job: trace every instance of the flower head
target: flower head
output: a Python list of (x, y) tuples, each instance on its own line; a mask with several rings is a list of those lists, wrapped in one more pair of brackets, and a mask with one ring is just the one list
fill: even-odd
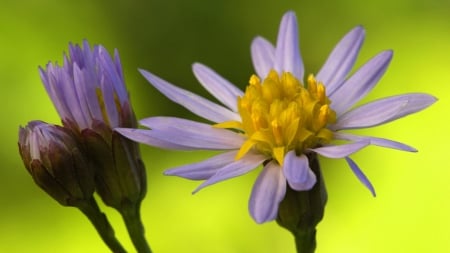
[[(139, 142), (163, 148), (186, 150), (223, 150), (224, 152), (204, 161), (171, 169), (164, 173), (196, 180), (205, 180), (196, 191), (211, 184), (244, 174), (263, 164), (263, 169), (254, 185), (249, 203), (250, 213), (258, 224), (275, 219), (280, 201), (285, 197), (287, 183), (296, 191), (310, 190), (317, 180), (309, 165), (308, 154), (314, 153), (331, 158), (344, 158), (360, 181), (375, 195), (374, 188), (353, 160), (348, 156), (370, 144), (407, 151), (417, 151), (410, 146), (390, 140), (341, 132), (343, 130), (370, 127), (386, 123), (423, 109), (434, 103), (436, 99), (430, 95), (419, 93), (405, 94), (381, 99), (356, 107), (352, 107), (373, 88), (385, 72), (392, 58), (392, 51), (382, 51), (357, 70), (353, 75), (349, 76), (364, 38), (364, 29), (359, 26), (347, 33), (336, 46), (321, 69), (315, 76), (310, 75), (304, 83), (304, 68), (298, 45), (298, 31), (296, 17), (293, 12), (287, 12), (282, 19), (275, 47), (263, 37), (254, 38), (251, 47), (252, 60), (257, 74), (251, 76), (249, 83), (244, 92), (204, 65), (197, 63), (193, 64), (193, 72), (201, 84), (225, 106), (216, 104), (190, 92), (179, 88), (146, 71), (140, 71), (152, 85), (174, 102), (180, 104), (194, 113), (214, 123), (213, 125), (172, 117), (154, 117), (141, 120), (141, 124), (152, 130), (122, 128), (117, 130), (126, 137)], [(343, 144), (334, 140), (348, 141)]]
[(39, 121), (33, 121), (19, 130), (19, 150), (25, 166), (37, 184), (51, 196), (61, 204), (67, 206), (76, 206), (81, 202), (90, 199), (94, 192), (94, 173), (91, 165), (89, 161), (73, 135), (68, 129), (58, 126), (52, 125)]
[(113, 59), (102, 45), (96, 45), (91, 49), (87, 41), (83, 41), (83, 47), (70, 44), (69, 49), (69, 54), (64, 56), (64, 63), (62, 67), (50, 62), (46, 65), (46, 69), (40, 68), (41, 78), (49, 95), (61, 118), (64, 126), (72, 130), (87, 151), (96, 168), (96, 188), (105, 203), (118, 209), (125, 203), (140, 203), (146, 193), (146, 182), (145, 169), (141, 160), (137, 144), (121, 136), (112, 129), (116, 127), (136, 127), (137, 123), (130, 103), (123, 76), (119, 56), (116, 49)]
[(99, 125), (105, 125), (110, 128), (127, 126), (132, 127), (135, 125), (134, 114), (131, 108), (127, 91), (125, 87), (120, 60), (117, 50), (115, 52), (113, 60), (106, 49), (100, 45), (96, 45), (92, 50), (85, 39), (82, 46), (69, 44), (69, 55), (64, 55), (63, 62), (63, 66), (49, 62), (45, 69), (39, 68), (41, 77), (47, 92), (50, 97), (64, 124), (80, 131), (89, 128), (94, 129)]

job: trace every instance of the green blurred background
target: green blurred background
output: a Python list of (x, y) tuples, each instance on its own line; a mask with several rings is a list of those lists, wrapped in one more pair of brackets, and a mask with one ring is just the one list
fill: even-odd
[[(387, 0), (369, 1), (349, 0), (259, 1), (221, 0), (98, 1), (3, 0), (0, 11), (0, 98), (3, 103), (0, 155), (2, 163), (0, 175), (0, 252), (109, 252), (85, 217), (77, 209), (61, 207), (35, 186), (23, 165), (17, 151), (17, 128), (35, 118), (59, 124), (58, 117), (41, 83), (37, 69), (49, 61), (60, 61), (69, 42), (80, 43), (85, 37), (92, 44), (101, 43), (110, 50), (119, 49), (128, 86), (138, 118), (159, 115), (194, 117), (191, 113), (171, 103), (148, 84), (138, 72), (137, 68), (147, 69), (180, 86), (209, 97), (193, 77), (190, 67), (196, 60), (210, 66), (243, 89), (252, 71), (248, 47), (254, 35), (262, 35), (274, 42), (281, 17), (285, 11), (291, 9), (296, 11), (301, 31), (301, 46), (307, 73), (316, 73), (337, 41), (355, 25), (362, 24), (367, 29), (367, 37), (357, 64), (361, 64), (380, 51), (386, 49), (394, 49), (394, 59), (384, 78), (365, 101), (385, 96), (408, 92), (427, 92), (439, 97), (439, 101), (428, 110), (387, 125), (357, 132), (403, 141), (419, 149), (419, 153), (409, 153), (375, 147), (369, 147), (353, 156), (376, 187), (377, 197), (373, 198), (354, 176), (343, 161), (321, 160), (329, 195), (325, 217), (318, 228), (318, 252), (450, 252), (450, 177), (448, 148), (449, 138), (448, 118), (450, 83), (450, 2), (446, 0)], [(190, 192), (200, 183), (182, 179), (162, 176), (162, 171), (167, 168), (203, 159), (211, 153), (165, 151), (141, 146), (147, 164), (149, 188), (142, 210), (148, 240), (156, 253), (172, 253), (295, 252), (292, 236), (273, 222), (258, 226), (249, 216), (247, 206), (250, 190), (259, 171), (209, 187), (193, 196)], [(132, 248), (120, 218), (113, 210), (105, 208), (126, 248)]]

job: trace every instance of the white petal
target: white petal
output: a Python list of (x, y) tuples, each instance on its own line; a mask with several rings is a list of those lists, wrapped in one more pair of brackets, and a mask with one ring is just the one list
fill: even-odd
[(164, 175), (172, 175), (194, 180), (205, 180), (213, 176), (220, 169), (226, 165), (235, 162), (235, 157), (238, 151), (234, 150), (220, 154), (208, 159), (201, 162), (186, 165), (169, 169), (164, 172)]
[(300, 80), (303, 80), (304, 72), (304, 68), (302, 59), (300, 54), (299, 45), (299, 41), (298, 28), (296, 16), (293, 11), (288, 11), (283, 17), (280, 26), (277, 41), (275, 52), (275, 59), (274, 68), (278, 73), (287, 72), (291, 73)]
[(205, 187), (227, 179), (239, 176), (249, 172), (254, 169), (255, 169), (268, 158), (258, 153), (249, 152), (245, 156), (240, 159), (228, 164), (221, 168), (211, 177), (195, 189), (193, 193), (195, 193)]
[(204, 118), (216, 123), (228, 121), (233, 120), (240, 120), (240, 115), (222, 106), (216, 104), (204, 98), (186, 90), (179, 88), (156, 76), (144, 70), (140, 70), (141, 74), (157, 89), (167, 97), (174, 102), (179, 104), (183, 106), (192, 112)]
[(268, 41), (261, 37), (256, 37), (251, 44), (251, 54), (253, 65), (258, 76), (263, 80), (268, 74), (270, 70), (274, 68), (274, 64), (275, 50), (274, 46)]
[(311, 150), (323, 156), (330, 158), (343, 158), (351, 154), (356, 152), (370, 144), (370, 142), (368, 141), (359, 141), (361, 142), (356, 142), (348, 144), (337, 145), (333, 146), (329, 146), (312, 149)]
[(329, 97), (332, 102), (331, 106), (333, 110), (335, 110), (338, 116), (346, 111), (364, 97), (367, 93), (371, 91), (385, 72), (392, 58), (392, 51), (388, 50), (380, 53), (374, 57), (365, 64), (334, 92), (330, 93)]
[(365, 36), (365, 32), (363, 27), (357, 26), (345, 35), (339, 42), (335, 47), (329, 56), (327, 60), (321, 69), (316, 76), (317, 80), (322, 82), (326, 86), (326, 90), (328, 94), (332, 94), (337, 87), (343, 82), (348, 74), (352, 68), (359, 52)]
[(305, 155), (297, 156), (295, 151), (291, 151), (286, 154), (284, 161), (283, 168), (283, 172), (291, 188), (297, 191), (304, 191), (309, 190), (313, 187), (316, 182), (316, 177), (314, 173), (310, 168), (308, 159)]
[(243, 96), (243, 92), (227, 80), (208, 67), (202, 64), (198, 63), (194, 63), (192, 67), (194, 74), (198, 80), (206, 90), (215, 97), (221, 102), (235, 112), (237, 111), (237, 97)]
[(370, 144), (378, 146), (384, 147), (401, 150), (404, 151), (413, 152), (417, 152), (417, 149), (414, 148), (408, 145), (395, 141), (382, 138), (373, 137), (369, 136), (362, 136), (345, 133), (343, 133), (335, 132), (333, 136), (336, 139), (342, 140), (357, 141), (363, 141), (365, 140), (370, 142)]
[(434, 97), (427, 94), (419, 93), (410, 93), (381, 99), (362, 105), (340, 116), (335, 124), (330, 127), (335, 130), (361, 128), (370, 127), (383, 124), (422, 110), (434, 103), (437, 99)]
[(286, 191), (286, 179), (283, 174), (281, 168), (273, 161), (266, 165), (258, 177), (253, 187), (249, 203), (249, 211), (254, 220), (258, 223), (264, 223), (275, 219), (277, 215), (279, 204), (284, 198)]

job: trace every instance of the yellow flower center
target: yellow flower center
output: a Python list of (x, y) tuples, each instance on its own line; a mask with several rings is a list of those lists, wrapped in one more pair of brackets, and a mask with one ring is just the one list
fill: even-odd
[(328, 124), (335, 122), (336, 114), (329, 106), (331, 102), (326, 95), (324, 84), (316, 81), (313, 75), (309, 75), (306, 87), (289, 72), (283, 72), (280, 77), (276, 71), (272, 70), (262, 83), (256, 75), (251, 76), (249, 83), (243, 96), (238, 98), (238, 109), (242, 122), (231, 121), (218, 124), (215, 127), (239, 129), (248, 138), (241, 147), (236, 157), (236, 161), (246, 154), (251, 148), (255, 148), (260, 152), (273, 158), (282, 166), (286, 152), (294, 150), (299, 154), (310, 148), (329, 142), (333, 137), (333, 132), (326, 128)]

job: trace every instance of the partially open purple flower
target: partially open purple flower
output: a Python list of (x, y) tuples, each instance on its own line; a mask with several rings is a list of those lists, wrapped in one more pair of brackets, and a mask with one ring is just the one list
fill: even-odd
[(97, 45), (91, 49), (87, 41), (83, 41), (83, 47), (76, 45), (69, 45), (69, 54), (64, 56), (63, 66), (51, 63), (47, 64), (46, 69), (40, 68), (41, 78), (49, 95), (61, 118), (64, 126), (72, 130), (88, 152), (89, 158), (94, 162), (96, 169), (96, 186), (99, 194), (107, 205), (120, 209), (124, 203), (140, 203), (146, 193), (146, 182), (145, 169), (140, 157), (138, 145), (113, 131), (114, 127), (136, 127), (137, 123), (129, 99), (128, 93), (126, 89), (119, 57), (117, 50), (112, 58), (103, 46)]
[[(252, 60), (257, 74), (251, 76), (249, 84), (244, 92), (204, 65), (197, 63), (193, 64), (193, 72), (201, 84), (225, 106), (214, 103), (190, 92), (179, 88), (146, 71), (140, 71), (153, 86), (173, 101), (185, 107), (194, 113), (214, 123), (213, 125), (172, 117), (154, 117), (141, 120), (141, 124), (152, 130), (121, 128), (116, 131), (135, 141), (162, 148), (185, 150), (223, 150), (224, 152), (204, 161), (171, 169), (164, 173), (195, 180), (206, 180), (195, 191), (212, 184), (247, 173), (262, 164), (265, 166), (254, 185), (249, 203), (250, 213), (257, 223), (261, 223), (275, 219), (280, 201), (284, 198), (287, 184), (296, 191), (310, 190), (316, 182), (316, 177), (310, 168), (307, 155), (312, 152), (330, 158), (345, 158), (352, 170), (363, 184), (375, 195), (374, 188), (353, 160), (348, 156), (370, 144), (412, 152), (417, 150), (409, 146), (395, 141), (374, 137), (355, 135), (341, 131), (350, 129), (371, 127), (389, 122), (424, 109), (437, 100), (432, 96), (420, 93), (405, 94), (380, 99), (357, 107), (353, 106), (370, 92), (385, 72), (392, 58), (392, 51), (382, 51), (358, 69), (353, 75), (349, 75), (361, 47), (365, 33), (362, 27), (356, 27), (346, 34), (336, 46), (319, 72), (304, 79), (304, 68), (298, 45), (299, 40), (296, 16), (293, 12), (287, 12), (282, 19), (275, 47), (263, 37), (254, 38), (251, 47)], [(334, 140), (348, 141), (343, 144)]]
[(94, 173), (92, 166), (80, 147), (71, 131), (63, 127), (52, 125), (39, 121), (33, 121), (19, 130), (19, 150), (25, 166), (37, 184), (51, 196), (61, 204), (67, 206), (76, 206), (82, 202), (90, 199), (94, 192)]

